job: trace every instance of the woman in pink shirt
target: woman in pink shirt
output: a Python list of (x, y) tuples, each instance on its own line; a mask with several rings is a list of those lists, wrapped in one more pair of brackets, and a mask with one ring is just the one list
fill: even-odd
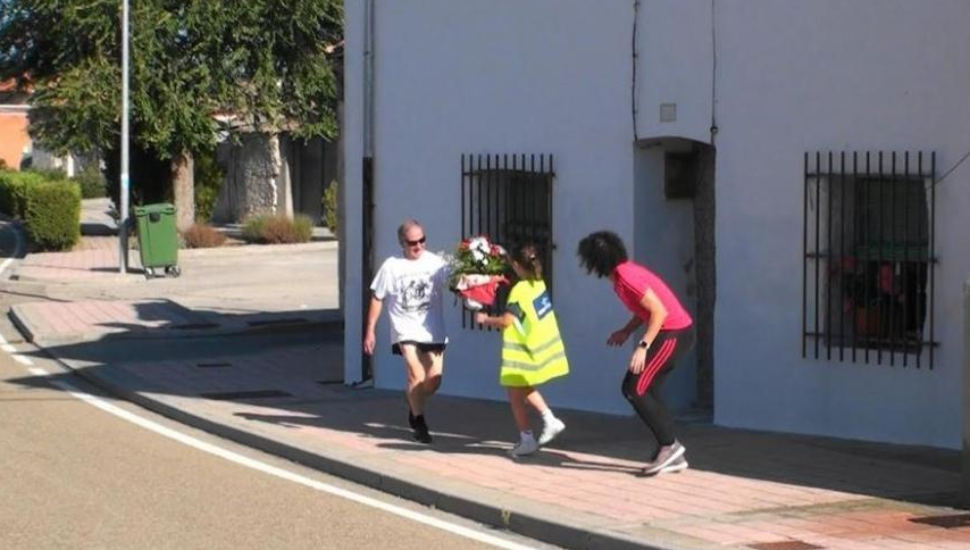
[(676, 440), (673, 423), (660, 395), (663, 382), (684, 354), (694, 345), (693, 322), (689, 314), (664, 281), (643, 266), (629, 260), (624, 244), (618, 235), (607, 230), (589, 234), (579, 242), (578, 251), (582, 266), (590, 273), (610, 280), (619, 299), (632, 314), (632, 318), (621, 328), (610, 335), (606, 343), (611, 346), (622, 346), (639, 326), (645, 325), (646, 329), (634, 348), (622, 386), (622, 393), (657, 439), (659, 447), (651, 462), (641, 471), (645, 475), (678, 472), (687, 468), (684, 446)]

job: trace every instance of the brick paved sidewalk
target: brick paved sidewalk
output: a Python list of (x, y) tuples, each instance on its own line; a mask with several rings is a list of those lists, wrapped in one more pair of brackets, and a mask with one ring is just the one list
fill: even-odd
[(119, 274), (117, 240), (112, 237), (85, 237), (85, 246), (72, 252), (31, 254), (17, 264), (11, 280), (0, 282), (0, 291), (39, 298), (36, 302), (19, 303), (12, 308), (11, 315), (29, 340), (43, 345), (101, 339), (107, 337), (146, 337), (234, 332), (265, 329), (272, 326), (327, 322), (339, 319), (337, 280), (337, 242), (325, 242), (272, 246), (237, 246), (218, 249), (180, 251), (179, 261), (183, 268), (183, 277), (146, 280), (138, 269), (138, 251), (130, 251), (131, 272)]
[(568, 547), (827, 549), (970, 549), (970, 520), (944, 504), (953, 501), (959, 478), (956, 453), (805, 437), (753, 433), (694, 424), (681, 427), (692, 469), (682, 473), (646, 479), (635, 475), (649, 451), (644, 430), (634, 419), (561, 410), (568, 427), (561, 438), (532, 458), (514, 461), (505, 456), (515, 433), (506, 404), (443, 396), (435, 397), (428, 413), (436, 443), (429, 447), (410, 442), (401, 393), (351, 389), (340, 385), (342, 346), (337, 341), (258, 354), (206, 358), (204, 364), (190, 361), (153, 361), (108, 365), (79, 360), (67, 347), (60, 350), (66, 362), (85, 376), (146, 405), (232, 437), (400, 495)]

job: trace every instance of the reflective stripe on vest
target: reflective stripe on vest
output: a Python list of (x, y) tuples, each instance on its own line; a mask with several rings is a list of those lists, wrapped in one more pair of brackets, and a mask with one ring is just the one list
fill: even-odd
[[(554, 313), (547, 297), (545, 284), (541, 281), (518, 283), (513, 289), (513, 297), (525, 315), (521, 322), (522, 331), (514, 325), (506, 328), (503, 333), (502, 367), (525, 371), (536, 371), (561, 361), (566, 362), (564, 346), (560, 336)], [(537, 302), (542, 308), (541, 314), (535, 310)]]

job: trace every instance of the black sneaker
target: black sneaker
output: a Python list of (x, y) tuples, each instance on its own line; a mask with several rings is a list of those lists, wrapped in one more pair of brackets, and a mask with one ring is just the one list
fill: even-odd
[(408, 418), (408, 423), (409, 427), (413, 430), (417, 427), (416, 421), (416, 417), (412, 414), (410, 410), (409, 409)]
[(426, 444), (431, 444), (433, 440), (423, 415), (411, 417), (414, 421), (411, 425), (413, 430), (413, 437), (415, 441)]

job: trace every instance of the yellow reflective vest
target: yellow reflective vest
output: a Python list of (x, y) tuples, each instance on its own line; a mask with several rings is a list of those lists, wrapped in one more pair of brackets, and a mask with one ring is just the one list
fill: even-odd
[(509, 293), (507, 311), (515, 316), (515, 322), (503, 330), (503, 346), (500, 380), (501, 386), (514, 387), (535, 386), (554, 378), (568, 374), (569, 368), (564, 347), (551, 301), (544, 282), (540, 280), (532, 281), (524, 280), (517, 283)]

